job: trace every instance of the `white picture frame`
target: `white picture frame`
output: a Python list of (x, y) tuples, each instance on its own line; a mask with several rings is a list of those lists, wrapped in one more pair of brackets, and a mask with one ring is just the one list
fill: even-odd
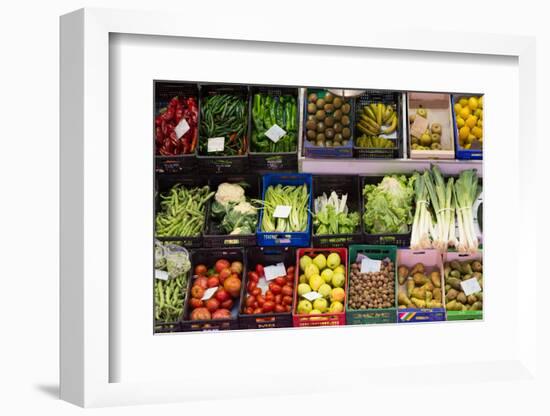
[[(110, 366), (118, 357), (110, 351), (110, 253), (109, 249), (110, 209), (109, 98), (109, 37), (118, 34), (259, 42), (277, 42), (282, 50), (292, 44), (309, 45), (330, 45), (335, 48), (364, 48), (445, 54), (499, 55), (517, 58), (519, 71), (518, 121), (523, 137), (536, 137), (536, 113), (527, 111), (530, 102), (535, 102), (535, 40), (527, 37), (465, 33), (429, 33), (385, 26), (374, 22), (368, 24), (377, 29), (377, 37), (366, 37), (360, 27), (349, 26), (340, 34), (309, 33), (290, 24), (284, 32), (269, 24), (250, 29), (246, 36), (233, 32), (229, 26), (204, 27), (200, 20), (173, 13), (95, 9), (82, 9), (61, 17), (61, 155), (61, 206), (60, 321), (61, 399), (86, 407), (281, 394), (304, 394), (314, 392), (325, 384), (312, 382), (304, 386), (289, 380), (285, 374), (272, 373), (266, 383), (238, 381), (223, 390), (213, 388), (206, 393), (188, 380), (172, 381), (111, 382)], [(529, 180), (535, 169), (536, 147), (517, 147), (517, 164), (508, 168), (517, 171), (519, 188), (507, 191), (517, 203), (511, 208), (518, 218), (515, 225), (523, 231), (507, 276), (517, 283), (520, 263), (522, 285), (517, 287), (518, 304), (512, 315), (515, 346), (508, 358), (480, 363), (448, 360), (437, 363), (421, 363), (415, 368), (392, 368), (392, 362), (381, 362), (379, 370), (370, 366), (371, 372), (368, 378), (358, 378), (354, 366), (345, 366), (338, 375), (350, 382), (338, 381), (334, 383), (337, 389), (359, 389), (368, 385), (372, 392), (388, 390), (388, 386), (406, 385), (399, 377), (400, 371), (410, 374), (436, 369), (439, 378), (449, 373), (467, 373), (468, 377), (458, 375), (456, 382), (463, 383), (484, 381), (497, 384), (499, 378), (512, 383), (527, 382), (536, 390), (541, 388), (544, 382), (537, 371), (537, 321), (532, 318), (538, 306), (536, 291), (538, 277), (536, 254), (529, 247), (536, 239), (536, 219), (529, 207), (534, 205), (534, 181)], [(420, 325), (397, 329), (406, 337), (414, 330), (429, 337), (434, 335)], [(484, 163), (489, 178), (494, 178), (502, 167), (488, 158)], [(345, 330), (362, 338), (369, 329), (373, 337), (387, 329), (369, 328)], [(475, 401), (500, 397), (496, 387), (484, 397), (473, 395)], [(324, 335), (334, 341), (341, 332), (325, 329)], [(314, 330), (305, 335), (295, 332), (299, 338), (319, 337), (321, 332)], [(424, 375), (415, 382), (420, 385), (430, 385), (434, 381)], [(488, 196), (487, 212), (499, 211)], [(499, 256), (489, 249), (485, 253), (488, 257)], [(269, 386), (285, 386), (270, 392)], [(487, 149), (495, 149), (489, 139)], [(358, 364), (357, 371), (366, 371)], [(503, 302), (495, 297), (492, 302)], [(488, 319), (499, 319), (489, 314)]]

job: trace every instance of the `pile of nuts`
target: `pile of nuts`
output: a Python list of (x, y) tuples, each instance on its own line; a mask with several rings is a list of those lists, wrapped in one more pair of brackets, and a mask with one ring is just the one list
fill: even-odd
[(349, 302), (348, 307), (351, 309), (374, 309), (391, 308), (395, 306), (395, 290), (394, 271), (395, 265), (388, 257), (382, 260), (380, 272), (375, 272), (361, 273), (361, 262), (356, 262), (351, 265), (351, 270), (349, 284)]

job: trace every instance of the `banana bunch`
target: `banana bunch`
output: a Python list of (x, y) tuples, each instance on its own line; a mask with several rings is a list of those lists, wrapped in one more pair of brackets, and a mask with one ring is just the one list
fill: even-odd
[(388, 135), (392, 133), (396, 130), (398, 121), (397, 118), (397, 114), (393, 105), (388, 105), (381, 103), (371, 103), (371, 104), (364, 106), (362, 113), (359, 118), (357, 126), (360, 131), (366, 135), (375, 136), (382, 134)]
[(377, 136), (371, 136), (364, 134), (356, 139), (356, 147), (367, 148), (379, 149), (390, 148), (394, 148), (394, 143), (392, 140)]

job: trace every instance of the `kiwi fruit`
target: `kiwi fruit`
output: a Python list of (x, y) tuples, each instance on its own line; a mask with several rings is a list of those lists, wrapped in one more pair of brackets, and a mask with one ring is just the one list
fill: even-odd
[(334, 118), (331, 116), (327, 116), (324, 120), (325, 125), (328, 127), (332, 127), (334, 124)]
[(310, 93), (308, 96), (308, 101), (311, 103), (315, 103), (317, 100), (318, 99), (317, 94), (313, 93)]
[(309, 103), (307, 109), (309, 114), (313, 114), (315, 113), (317, 108), (315, 104), (313, 103)]
[(326, 116), (326, 115), (325, 111), (320, 109), (321, 110), (317, 110), (317, 112), (315, 114), (316, 119), (320, 121), (324, 120)]
[(348, 114), (350, 111), (351, 107), (349, 103), (346, 103), (342, 105), (342, 111), (344, 114)]
[(308, 120), (306, 123), (306, 128), (309, 130), (315, 130), (316, 128), (316, 124), (315, 120)]
[(336, 133), (341, 133), (343, 128), (342, 124), (340, 122), (336, 122), (336, 124), (335, 122), (333, 128)]
[(351, 137), (351, 132), (350, 128), (346, 127), (344, 127), (342, 131), (342, 134), (343, 138), (347, 140), (348, 139)]
[(323, 109), (325, 104), (325, 103), (324, 99), (318, 99), (316, 103), (317, 108), (319, 109)]
[(332, 140), (334, 138), (335, 134), (334, 130), (331, 128), (326, 128), (324, 133), (326, 137), (328, 140)]
[(343, 116), (342, 117), (341, 122), (344, 126), (348, 126), (350, 124), (350, 120), (349, 116), (345, 115)]
[(325, 143), (327, 147), (331, 147), (333, 146), (333, 142), (331, 140), (327, 140)]
[(325, 124), (321, 121), (319, 121), (316, 126), (316, 129), (317, 133), (324, 133), (325, 129)]
[(347, 140), (343, 140), (342, 145), (342, 146), (346, 146), (347, 145), (349, 141)]
[(333, 109), (333, 104), (329, 103), (327, 103), (326, 105), (325, 103), (324, 110), (328, 112), (332, 112), (334, 108)]
[(307, 117), (307, 121), (312, 121), (316, 122), (316, 119), (314, 114), (309, 114)]
[(324, 142), (326, 139), (325, 135), (323, 133), (319, 133), (318, 135), (317, 133), (316, 140), (318, 142)]
[(332, 103), (334, 98), (334, 95), (332, 93), (328, 92), (325, 95), (324, 99), (326, 103)]
[(316, 144), (316, 146), (323, 147), (325, 147), (325, 142), (323, 141), (317, 141)]
[(309, 130), (308, 128), (307, 133), (307, 139), (311, 141), (314, 140), (315, 140), (317, 135), (315, 130)]
[(343, 114), (341, 110), (339, 109), (338, 109), (334, 111), (333, 116), (336, 121), (337, 121), (341, 120)]
[(333, 101), (334, 108), (336, 108), (337, 109), (341, 107), (343, 103), (343, 100), (339, 97), (335, 97)]
[(341, 142), (343, 141), (343, 137), (341, 133), (335, 133), (334, 137), (334, 141), (337, 142)]

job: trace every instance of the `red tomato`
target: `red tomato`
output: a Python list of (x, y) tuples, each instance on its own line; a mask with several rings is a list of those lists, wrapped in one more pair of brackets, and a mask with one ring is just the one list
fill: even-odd
[(293, 300), (291, 296), (283, 296), (282, 303), (285, 305), (292, 305)]
[(261, 294), (262, 292), (260, 288), (256, 288), (252, 290), (250, 294), (254, 296), (262, 295)]
[(219, 272), (219, 277), (222, 284), (225, 280), (227, 278), (230, 276), (231, 276), (231, 271), (229, 268), (225, 268)]
[(196, 278), (193, 283), (193, 285), (196, 285), (202, 287), (203, 289), (207, 289), (208, 287), (208, 278), (204, 276), (202, 276), (197, 278)]
[(232, 277), (227, 278), (223, 283), (224, 289), (229, 293), (231, 297), (235, 298), (239, 297), (240, 293), (241, 286), (241, 282), (239, 278), (231, 276)]
[(286, 305), (284, 306), (285, 308), (285, 312), (290, 312), (291, 310), (291, 309), (290, 305)]
[(204, 288), (198, 285), (193, 285), (192, 289), (191, 290), (191, 294), (193, 298), (200, 299), (203, 297), (204, 293)]
[(250, 295), (251, 294), (257, 286), (257, 283), (252, 281), (250, 281), (249, 283), (248, 281), (247, 290)]
[(264, 266), (260, 264), (257, 264), (255, 270), (258, 276), (264, 276)]
[(272, 301), (266, 301), (263, 306), (262, 309), (264, 313), (271, 312), (273, 311), (275, 307), (275, 303)]
[(264, 304), (266, 300), (264, 296), (263, 295), (259, 295), (255, 297), (259, 307), (263, 307)]
[(212, 314), (212, 319), (222, 319), (231, 318), (231, 312), (227, 309), (219, 309)]
[(278, 277), (274, 279), (274, 281), (275, 283), (280, 286), (284, 286), (286, 284), (287, 280), (287, 278), (285, 277)]
[(269, 286), (269, 288), (273, 294), (280, 294), (282, 290), (281, 286), (275, 283), (270, 283)]
[(295, 267), (293, 266), (289, 266), (291, 267), (288, 267), (287, 271), (287, 275), (294, 275)]
[(262, 308), (258, 307), (259, 308), (254, 309), (253, 314), (261, 314), (262, 312)]
[(230, 277), (235, 278), (240, 280), (240, 275), (236, 273), (232, 273), (230, 276)]
[(246, 313), (244, 314), (252, 314), (254, 310), (252, 307), (246, 307), (244, 312)]
[(202, 307), (200, 308), (194, 309), (191, 314), (190, 317), (191, 320), (210, 320), (211, 318), (211, 314), (209, 310), (206, 308)]
[(216, 311), (220, 306), (220, 302), (215, 298), (213, 297), (209, 299), (208, 299), (205, 304), (206, 308), (212, 313)]
[(265, 297), (266, 301), (273, 301), (275, 297), (275, 295), (273, 293), (269, 292), (265, 294)]
[(282, 298), (284, 297), (280, 294), (279, 294), (277, 295), (276, 295), (274, 300), (276, 304), (281, 304), (282, 302)]
[(213, 296), (221, 303), (231, 298), (230, 297), (229, 293), (222, 287), (220, 287)]
[(201, 264), (200, 264), (196, 266), (194, 270), (195, 275), (201, 276), (206, 275), (208, 270), (207, 269), (205, 265)]
[(257, 283), (259, 280), (259, 275), (255, 272), (249, 272), (248, 277), (249, 275), (249, 281)]
[(254, 303), (256, 300), (254, 296), (249, 295), (246, 299), (246, 305), (247, 307), (251, 307)]
[(234, 273), (241, 274), (243, 270), (243, 266), (242, 262), (238, 261), (235, 261), (231, 263), (230, 268), (231, 272)]
[(282, 287), (282, 291), (281, 292), (283, 296), (292, 296), (293, 294), (293, 288), (291, 286), (287, 285), (286, 285)]
[(219, 273), (224, 269), (229, 269), (230, 265), (229, 261), (228, 261), (225, 259), (221, 259), (217, 261), (216, 260), (215, 266), (215, 268), (214, 266), (216, 272)]
[(229, 299), (221, 303), (221, 307), (227, 309), (231, 309), (233, 305), (233, 300), (231, 299)]
[(210, 288), (219, 286), (220, 282), (218, 277), (209, 277), (207, 283), (208, 288)]
[(195, 298), (191, 298), (190, 303), (191, 308), (194, 309), (199, 308), (204, 306), (204, 302), (200, 299)]
[(282, 313), (286, 311), (284, 306), (279, 304), (276, 304), (274, 309), (275, 313)]
[(258, 302), (255, 300), (252, 306), (252, 308), (253, 308), (255, 309), (259, 307)]

